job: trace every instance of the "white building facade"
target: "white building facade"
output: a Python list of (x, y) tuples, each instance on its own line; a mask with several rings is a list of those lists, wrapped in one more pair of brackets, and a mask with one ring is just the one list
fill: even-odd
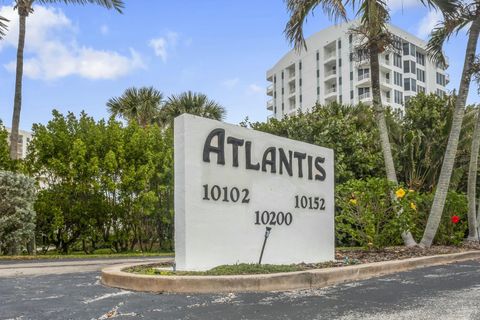
[[(359, 41), (350, 30), (358, 21), (346, 23), (330, 27), (319, 32), (306, 39), (307, 49), (299, 52), (292, 50), (277, 62), (274, 67), (267, 71), (267, 95), (271, 97), (267, 102), (267, 109), (273, 112), (273, 117), (280, 119), (284, 116), (294, 114), (299, 110), (307, 112), (318, 103), (325, 104), (335, 101), (345, 104), (371, 103), (372, 99), (369, 61), (365, 53), (358, 46)], [(434, 93), (441, 95), (446, 93), (445, 87), (448, 82), (448, 74), (426, 55), (426, 42), (396, 27), (389, 25), (389, 29), (395, 38), (395, 49), (379, 54), (382, 103), (400, 109), (409, 98), (419, 92)]]
[[(27, 131), (19, 130), (18, 147), (18, 158), (20, 159), (24, 159), (27, 155), (28, 146), (32, 138), (32, 133)], [(6, 127), (6, 131), (8, 132), (8, 140), (10, 143), (10, 136), (11, 128)]]

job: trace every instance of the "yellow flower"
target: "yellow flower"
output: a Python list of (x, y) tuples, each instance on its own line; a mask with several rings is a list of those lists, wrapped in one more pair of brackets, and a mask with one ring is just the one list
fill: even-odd
[(412, 189), (407, 190), (410, 192), (408, 193), (413, 193), (415, 191)]
[(357, 200), (355, 199), (351, 199), (349, 200), (350, 204), (355, 205), (357, 204)]
[(411, 202), (410, 205), (411, 209), (415, 210), (416, 212), (417, 208), (416, 205), (414, 204), (416, 203)]
[(397, 190), (396, 193), (395, 192), (397, 198), (402, 198), (404, 197), (406, 193), (404, 189), (402, 188), (401, 188)]

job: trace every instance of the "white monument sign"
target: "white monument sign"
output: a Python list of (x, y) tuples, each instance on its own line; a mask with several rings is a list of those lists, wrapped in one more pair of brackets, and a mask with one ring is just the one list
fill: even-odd
[(206, 270), (219, 265), (242, 263), (258, 263), (260, 259), (266, 264), (314, 263), (334, 259), (334, 159), (333, 150), (260, 132), (221, 122), (185, 114), (175, 119), (175, 256), (177, 270)]

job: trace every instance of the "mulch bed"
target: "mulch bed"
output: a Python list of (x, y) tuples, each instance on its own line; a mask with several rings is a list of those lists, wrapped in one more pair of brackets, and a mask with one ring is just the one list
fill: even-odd
[[(399, 260), (411, 258), (428, 256), (444, 254), (457, 253), (476, 250), (480, 250), (480, 243), (465, 243), (458, 246), (433, 246), (429, 248), (425, 248), (415, 247), (409, 248), (401, 246), (378, 249), (372, 248), (368, 249), (362, 248), (342, 248), (336, 250), (335, 261), (319, 263), (301, 263), (296, 265), (296, 271), (336, 267), (394, 260)], [(172, 263), (163, 263), (159, 264), (129, 268), (126, 272), (143, 273), (145, 269), (149, 269), (161, 267), (167, 267), (172, 266)]]
[(399, 260), (411, 258), (435, 255), (455, 253), (466, 252), (464, 251), (480, 250), (480, 243), (465, 243), (458, 246), (433, 246), (429, 248), (424, 248), (416, 247), (408, 248), (400, 246), (398, 247), (392, 247), (381, 249), (349, 249), (347, 248), (336, 251), (336, 260), (350, 260), (355, 259), (360, 263), (367, 263), (394, 260)]

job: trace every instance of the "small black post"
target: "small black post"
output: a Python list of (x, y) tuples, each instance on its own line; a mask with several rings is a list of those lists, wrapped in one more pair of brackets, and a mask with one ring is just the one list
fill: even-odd
[(259, 263), (258, 264), (260, 265), (262, 261), (264, 251), (266, 243), (270, 233), (271, 229), (271, 227), (266, 227), (266, 230), (263, 244), (260, 257), (259, 259)]

